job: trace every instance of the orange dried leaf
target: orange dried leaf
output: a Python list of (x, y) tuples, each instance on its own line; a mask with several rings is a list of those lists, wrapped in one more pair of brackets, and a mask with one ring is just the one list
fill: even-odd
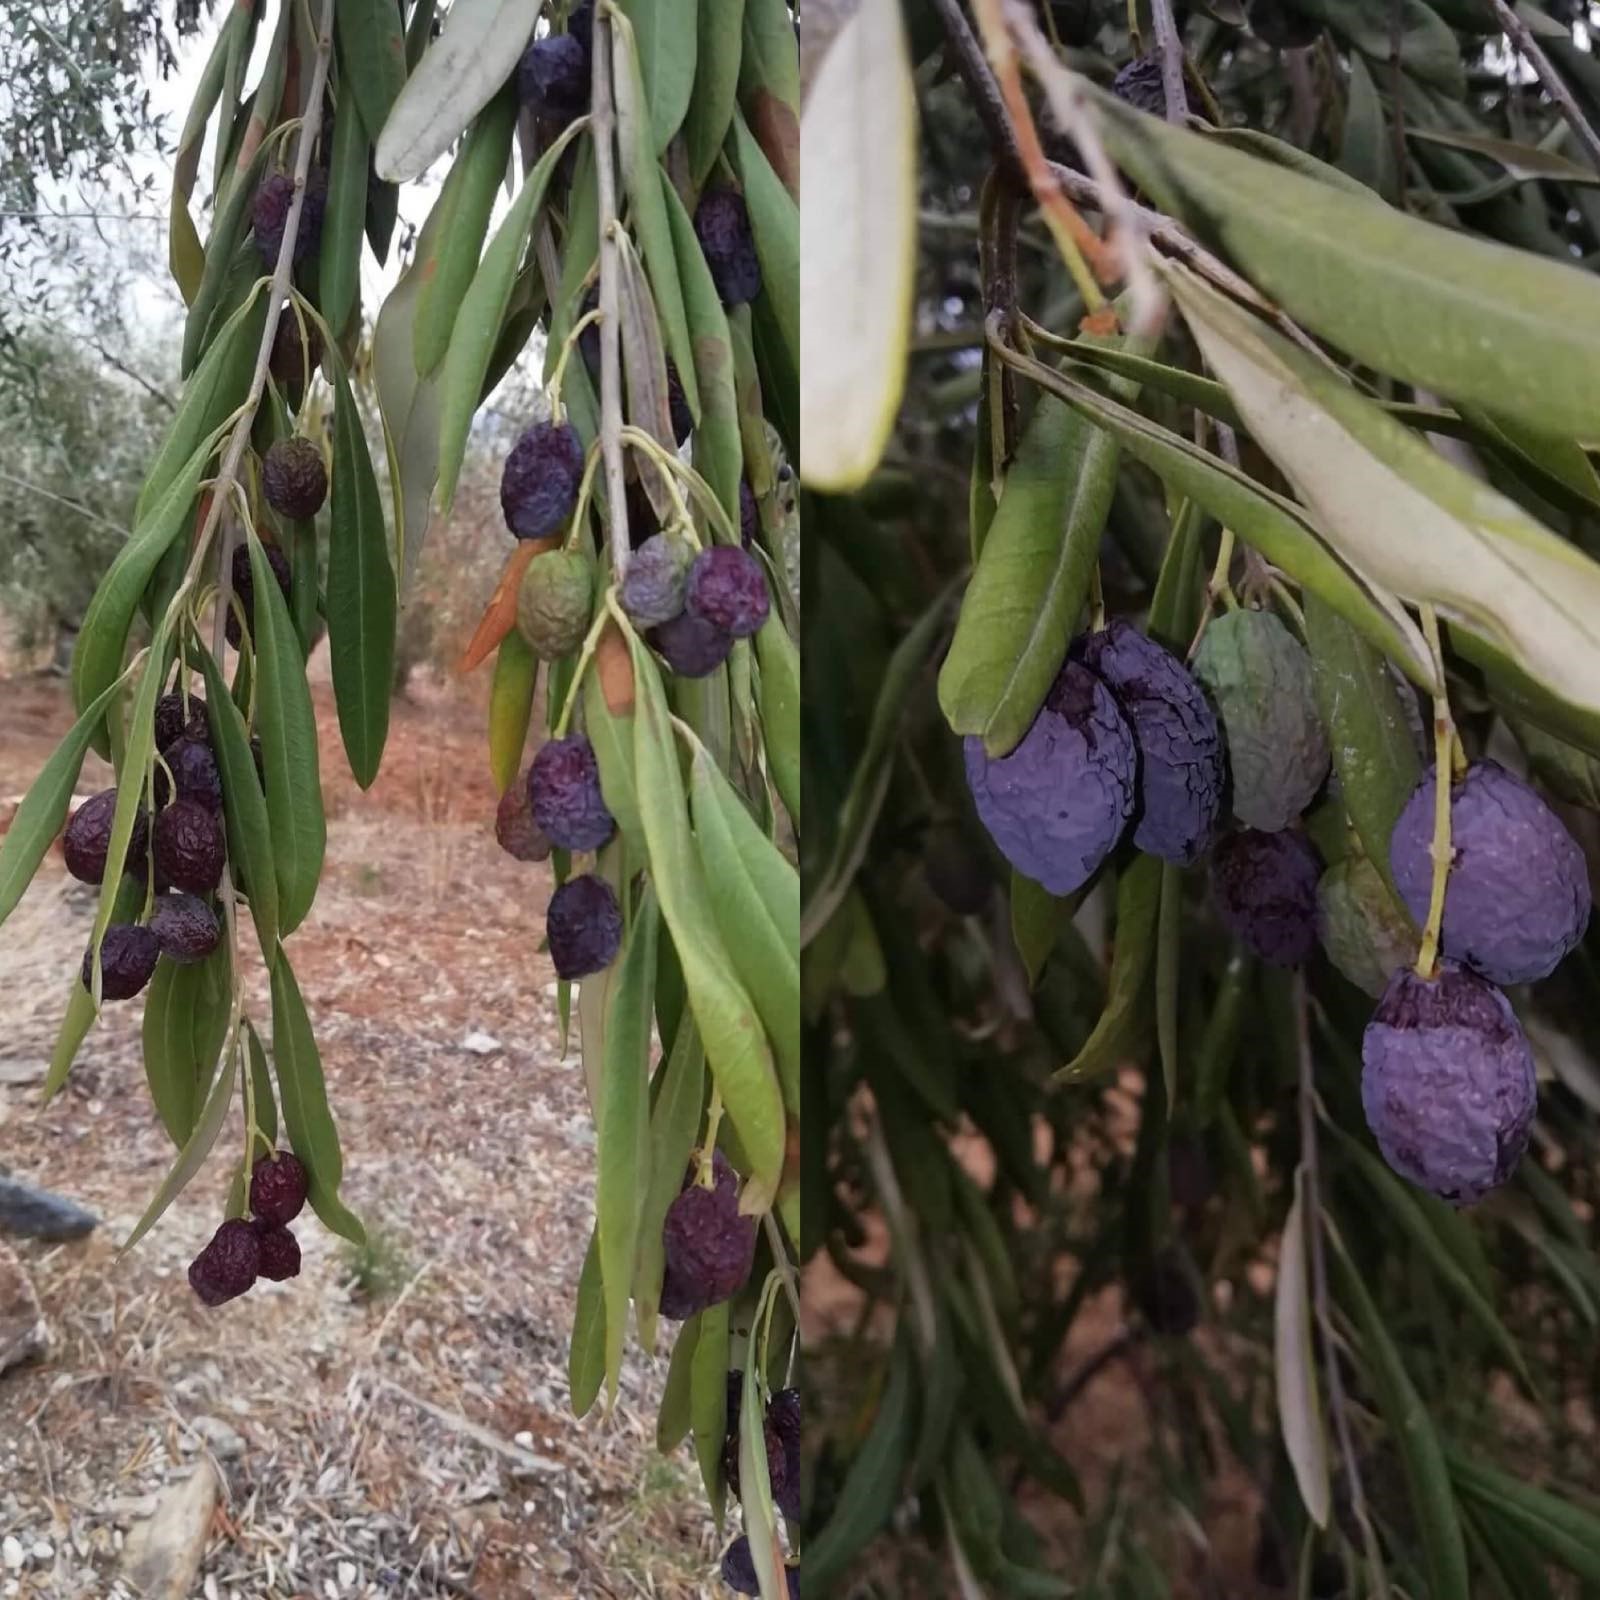
[(1093, 336), (1109, 336), (1119, 332), (1119, 319), (1114, 306), (1107, 304), (1082, 318), (1079, 325), (1080, 332)]
[(635, 705), (635, 683), (630, 649), (622, 638), (620, 630), (613, 621), (604, 628), (596, 645), (595, 664), (607, 709), (615, 716), (631, 715)]
[(473, 670), (489, 657), (515, 625), (517, 596), (523, 575), (534, 557), (558, 546), (559, 538), (520, 540), (509, 556), (489, 604), (457, 666), (457, 672), (464, 674)]

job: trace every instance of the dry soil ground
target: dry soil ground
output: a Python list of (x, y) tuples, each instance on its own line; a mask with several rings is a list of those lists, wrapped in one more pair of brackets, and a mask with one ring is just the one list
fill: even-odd
[[(664, 1462), (653, 1450), (653, 1420), (666, 1360), (631, 1358), (613, 1417), (571, 1418), (564, 1367), (574, 1287), (593, 1216), (593, 1138), (576, 1054), (561, 1059), (552, 969), (538, 949), (549, 876), (500, 854), (492, 835), (494, 796), (483, 757), (481, 686), (421, 684), (396, 713), (383, 777), (362, 796), (344, 769), (325, 684), (318, 688), (330, 840), (318, 905), (289, 946), (323, 1054), (345, 1148), (347, 1198), (364, 1217), (377, 1248), (358, 1258), (306, 1215), (302, 1276), (209, 1312), (188, 1292), (183, 1269), (221, 1215), (224, 1162), (215, 1160), (146, 1240), (120, 1261), (116, 1250), (174, 1157), (150, 1106), (139, 1061), (139, 1003), (109, 1006), (62, 1095), (44, 1110), (27, 1068), (43, 1068), (92, 917), (93, 898), (52, 858), (0, 937), (0, 1164), (84, 1202), (105, 1220), (86, 1243), (21, 1249), (54, 1331), (48, 1358), (0, 1378), (0, 1535), (23, 1563), (0, 1571), (0, 1596), (116, 1598), (122, 1541), (161, 1489), (212, 1455), (224, 1484), (194, 1595), (351, 1600), (368, 1596), (711, 1596), (718, 1547), (686, 1452)], [(60, 682), (26, 677), (0, 682), (0, 802), (19, 796), (71, 719)], [(101, 787), (106, 769), (92, 756), (78, 793)], [(252, 1010), (266, 1016), (261, 973), (253, 973)]]

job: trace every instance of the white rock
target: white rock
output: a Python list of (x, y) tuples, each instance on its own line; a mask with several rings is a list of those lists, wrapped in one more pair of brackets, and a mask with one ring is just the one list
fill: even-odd
[(4, 1565), (5, 1569), (12, 1572), (21, 1571), (25, 1558), (23, 1546), (14, 1536), (7, 1535), (0, 1542), (0, 1564)]
[(345, 1589), (352, 1589), (357, 1582), (358, 1572), (355, 1564), (347, 1561), (340, 1561), (337, 1567), (337, 1575), (340, 1586)]
[(33, 1545), (30, 1552), (33, 1559), (39, 1562), (46, 1562), (52, 1560), (55, 1554), (53, 1547), (48, 1541), (40, 1540)]
[(535, 1442), (533, 1433), (525, 1430), (517, 1432), (514, 1436), (514, 1441), (517, 1445), (527, 1448), (531, 1448)]
[(469, 1053), (481, 1057), (495, 1054), (503, 1048), (501, 1042), (490, 1034), (481, 1030), (473, 1030), (462, 1040), (460, 1048)]

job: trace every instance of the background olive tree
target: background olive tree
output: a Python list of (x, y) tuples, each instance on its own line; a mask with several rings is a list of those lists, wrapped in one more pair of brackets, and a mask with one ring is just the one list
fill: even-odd
[[(1359, 859), (1374, 815), (1390, 822), (1418, 772), (1388, 661), (1425, 679), (1429, 663), (1387, 628), (1404, 602), (1438, 604), (1454, 725), (1467, 750), (1531, 772), (1594, 855), (1600, 642), (1592, 612), (1567, 632), (1573, 589), (1594, 593), (1600, 514), (1591, 342), (1600, 323), (1596, 70), (1587, 7), (1333, 0), (1016, 4), (864, 0), (809, 38), (802, 159), (857, 150), (858, 179), (806, 203), (803, 476), (810, 531), (804, 740), (813, 828), (805, 838), (807, 1093), (830, 1133), (807, 1144), (808, 1254), (838, 1316), (811, 1356), (829, 1416), (813, 1435), (807, 1572), (842, 1593), (1544, 1596), (1592, 1592), (1600, 1577), (1594, 1427), (1600, 1015), (1595, 930), (1546, 983), (1514, 992), (1541, 1068), (1536, 1139), (1509, 1186), (1460, 1213), (1391, 1174), (1370, 1142), (1358, 1097), (1361, 1033), (1374, 1004), (1320, 955), (1299, 974), (1264, 966), (1224, 933), (1205, 878), (1118, 853), (1085, 895), (1057, 902), (1008, 868), (972, 811), (957, 733), (1029, 723), (1092, 596), (1183, 653), (1229, 573), (1298, 630), (1306, 613), (1319, 680), (1359, 665), (1361, 714), (1331, 714), (1336, 776), (1304, 821), (1327, 863)], [(1346, 391), (1418, 429), (1543, 527), (1537, 553), (1461, 499), (1425, 532), (1398, 507), (1426, 476), (1383, 430), (1344, 440), (1326, 419)], [(1069, 412), (1068, 439), (1101, 438), (1099, 512), (1070, 451), (1013, 483), (1008, 473), (1046, 394)], [(1091, 1384), (1123, 1385), (1150, 1442), (1091, 1437), (1069, 1410)], [(1255, 1531), (1242, 1560), (1217, 1523), (1219, 1486), (1243, 1484)], [(1259, 338), (1307, 357), (1277, 389), (1238, 357)], [(954, 654), (991, 663), (954, 699), (938, 670)], [(1322, 419), (1318, 449), (1285, 436), (1289, 409)], [(1099, 1342), (1075, 1336), (1088, 1306), (1111, 1304)], [(1361, 489), (1343, 511), (1329, 477)], [(1484, 266), (1479, 241), (1515, 247)]]

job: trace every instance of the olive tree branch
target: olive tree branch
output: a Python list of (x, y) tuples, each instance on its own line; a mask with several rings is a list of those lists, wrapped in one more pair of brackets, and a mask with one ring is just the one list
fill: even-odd
[[(265, 325), (249, 390), (222, 460), (206, 518), (197, 542), (197, 550), (203, 550), (217, 525), (230, 490), (238, 481), (238, 474), (265, 389), (280, 314), (289, 291), (311, 156), (322, 118), (323, 102), (331, 57), (334, 0), (323, 0), (315, 60), (306, 111), (300, 125), (294, 172), (294, 193), (286, 219), (275, 269), (269, 285)], [(218, 555), (218, 591), (212, 650), (220, 665), (224, 651), (226, 614), (232, 589), (233, 526), (224, 520)]]
[(599, 289), (601, 372), (601, 447), (605, 467), (610, 556), (614, 581), (620, 582), (625, 575), (631, 550), (626, 500), (626, 484), (622, 443), (619, 278), (620, 273), (614, 147), (617, 126), (612, 77), (614, 10), (608, 5), (599, 8), (594, 20), (591, 126), (596, 158), (599, 236)]
[(1600, 170), (1600, 137), (1585, 117), (1574, 96), (1526, 24), (1505, 0), (1491, 0), (1497, 19), (1515, 48), (1532, 66), (1544, 90), (1555, 103), (1578, 138), (1592, 164)]
[(1151, 0), (1151, 13), (1162, 72), (1165, 120), (1180, 127), (1186, 124), (1188, 107), (1185, 83), (1185, 57), (1174, 14), (1171, 0)]

